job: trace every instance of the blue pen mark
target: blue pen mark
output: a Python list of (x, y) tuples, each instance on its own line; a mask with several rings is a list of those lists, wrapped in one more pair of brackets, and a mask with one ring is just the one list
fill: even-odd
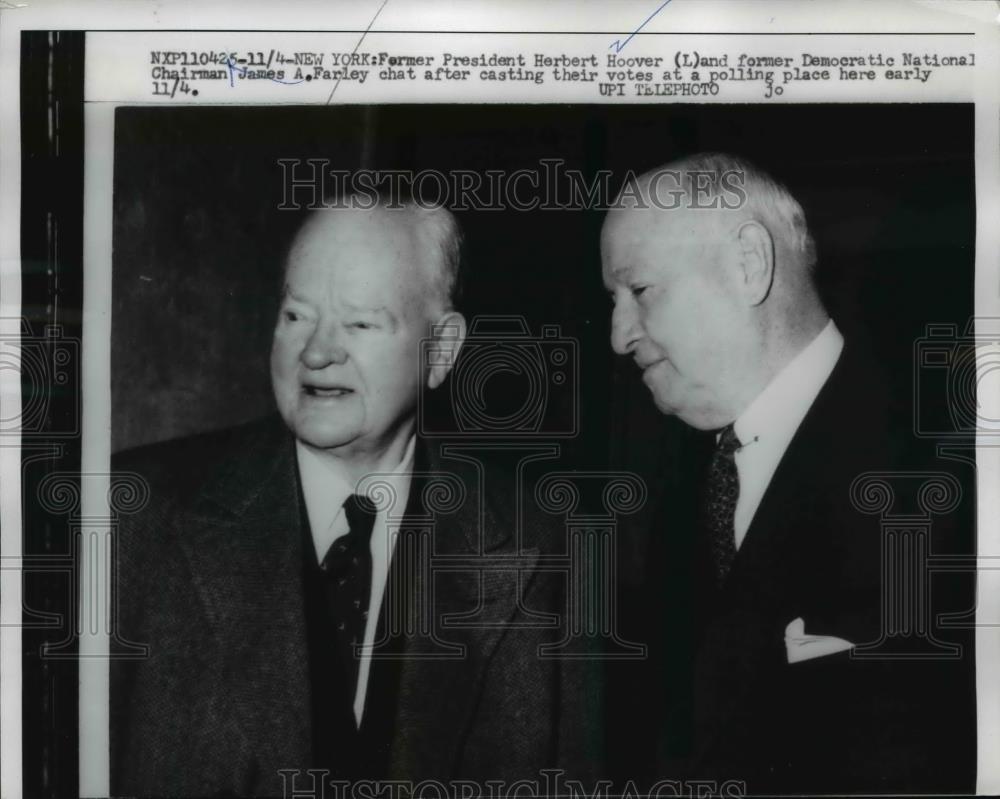
[(635, 37), (648, 23), (668, 5), (673, 0), (666, 0), (630, 34), (623, 40), (617, 39), (610, 45), (608, 49), (615, 49), (615, 53), (620, 53), (633, 37)]
[[(235, 64), (231, 57), (227, 56), (226, 62), (229, 72), (229, 80), (231, 88), (235, 86), (234, 76), (237, 72), (242, 76), (246, 75), (248, 71), (248, 67), (242, 67)], [(273, 82), (286, 85), (293, 85), (304, 82), (307, 79), (289, 80), (283, 80), (275, 78), (264, 78)]]

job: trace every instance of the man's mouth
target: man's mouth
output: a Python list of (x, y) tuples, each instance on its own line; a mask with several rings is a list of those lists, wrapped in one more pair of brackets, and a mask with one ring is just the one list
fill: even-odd
[(335, 398), (344, 397), (354, 393), (353, 389), (343, 386), (320, 386), (307, 384), (303, 386), (304, 393), (308, 396), (319, 398)]

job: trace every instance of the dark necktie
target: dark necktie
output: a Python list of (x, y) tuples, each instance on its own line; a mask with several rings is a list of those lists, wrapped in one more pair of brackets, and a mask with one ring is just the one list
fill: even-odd
[(321, 567), (327, 578), (329, 599), (336, 630), (336, 649), (348, 678), (350, 705), (353, 705), (357, 685), (359, 661), (354, 649), (363, 643), (367, 619), (372, 570), (370, 542), (377, 509), (369, 498), (353, 493), (343, 504), (350, 532), (335, 540), (323, 560)]
[(734, 452), (742, 446), (731, 424), (722, 430), (710, 462), (706, 484), (703, 510), (705, 523), (709, 531), (711, 547), (718, 586), (724, 583), (736, 554), (734, 518), (739, 492), (739, 481)]

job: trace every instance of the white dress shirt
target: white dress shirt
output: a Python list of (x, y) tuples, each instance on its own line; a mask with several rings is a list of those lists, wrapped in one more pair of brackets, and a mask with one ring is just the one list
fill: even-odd
[[(317, 562), (321, 564), (333, 541), (350, 532), (343, 504), (356, 490), (356, 485), (333, 459), (322, 457), (297, 441), (296, 452), (302, 486)], [(358, 680), (353, 707), (356, 723), (360, 727), (364, 709), (371, 662), (370, 654), (376, 632), (379, 615), (396, 537), (388, 525), (388, 514), (386, 510), (378, 510), (371, 536), (372, 574), (368, 616), (359, 664)], [(411, 437), (402, 460), (390, 475), (378, 475), (377, 480), (390, 483), (395, 491), (396, 500), (389, 512), (397, 518), (403, 514), (408, 500), (413, 466), (415, 437)]]
[(734, 520), (736, 548), (740, 547), (762, 498), (783, 455), (800, 424), (836, 365), (843, 347), (842, 334), (831, 319), (821, 332), (794, 358), (783, 368), (735, 421), (734, 430), (742, 446), (734, 453), (739, 479), (739, 491)]

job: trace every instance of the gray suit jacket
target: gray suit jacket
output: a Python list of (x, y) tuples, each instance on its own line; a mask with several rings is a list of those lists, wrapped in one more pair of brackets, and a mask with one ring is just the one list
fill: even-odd
[[(310, 685), (303, 604), (302, 519), (293, 439), (277, 417), (237, 428), (143, 448), (116, 458), (114, 468), (138, 473), (150, 483), (151, 501), (141, 513), (122, 519), (118, 535), (116, 588), (117, 634), (121, 639), (148, 645), (148, 657), (112, 661), (111, 792), (150, 795), (281, 795), (292, 775), (280, 771), (304, 769), (311, 763)], [(540, 768), (561, 767), (576, 776), (588, 777), (596, 744), (597, 698), (585, 696), (585, 667), (537, 657), (539, 645), (559, 639), (560, 630), (534, 623), (533, 613), (560, 612), (565, 582), (535, 568), (540, 551), (560, 546), (556, 527), (528, 514), (517, 546), (513, 496), (489, 493), (488, 473), (471, 463), (439, 458), (420, 440), (410, 501), (392, 569), (407, 569), (410, 614), (421, 606), (411, 598), (433, 594), (431, 634), (405, 637), (388, 765), (391, 780), (538, 779)], [(501, 571), (469, 568), (469, 559), (485, 555), (514, 557), (519, 567)], [(429, 488), (422, 474), (452, 473), (458, 497)], [(430, 575), (425, 560), (431, 551), (436, 565), (451, 557), (466, 564)], [(308, 790), (309, 776), (300, 773), (294, 787)], [(455, 614), (468, 614), (469, 625), (455, 626)], [(408, 527), (434, 531), (422, 536)]]

